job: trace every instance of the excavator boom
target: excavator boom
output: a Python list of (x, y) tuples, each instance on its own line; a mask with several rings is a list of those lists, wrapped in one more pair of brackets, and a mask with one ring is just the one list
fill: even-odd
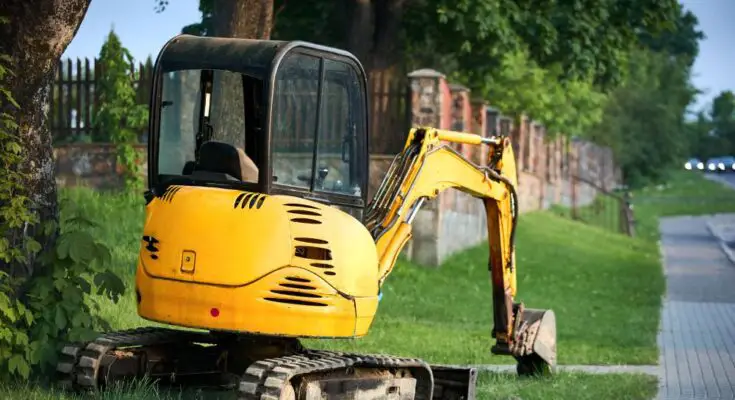
[[(556, 360), (555, 317), (553, 311), (525, 309), (524, 305), (513, 303), (517, 292), (514, 241), (518, 215), (517, 175), (513, 151), (509, 138), (499, 137), (484, 138), (473, 134), (422, 127), (411, 129), (402, 152), (396, 156), (368, 209), (365, 224), (376, 241), (379, 259), (379, 272), (381, 285), (390, 273), (401, 250), (411, 237), (412, 222), (424, 202), (435, 198), (443, 191), (452, 188), (465, 192), (483, 201), (486, 212), (489, 248), (489, 268), (493, 293), (494, 337), (497, 341), (492, 352), (512, 355), (519, 359), (523, 368), (537, 369), (546, 365), (553, 366)], [(477, 166), (455, 150), (446, 142), (488, 146), (488, 166)]]

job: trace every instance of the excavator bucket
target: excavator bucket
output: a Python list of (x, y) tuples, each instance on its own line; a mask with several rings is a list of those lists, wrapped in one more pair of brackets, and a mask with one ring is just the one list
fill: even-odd
[(549, 372), (556, 363), (556, 326), (555, 315), (552, 310), (532, 309), (522, 309), (516, 325), (515, 342), (512, 348), (512, 353), (519, 360), (518, 372), (523, 375)]

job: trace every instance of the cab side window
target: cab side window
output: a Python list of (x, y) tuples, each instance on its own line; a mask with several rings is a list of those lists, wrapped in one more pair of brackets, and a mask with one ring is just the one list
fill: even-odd
[(272, 135), (272, 157), (274, 184), (291, 186), (308, 190), (312, 172), (312, 163), (316, 131), (320, 59), (309, 55), (294, 52), (286, 56), (282, 61), (276, 77), (273, 110)]

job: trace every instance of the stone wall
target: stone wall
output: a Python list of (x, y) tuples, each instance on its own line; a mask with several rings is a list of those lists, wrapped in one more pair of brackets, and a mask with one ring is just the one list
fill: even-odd
[[(612, 151), (581, 140), (549, 137), (542, 125), (524, 116), (518, 119), (517, 123), (481, 99), (472, 98), (469, 90), (459, 85), (450, 85), (440, 72), (424, 69), (409, 74), (411, 86), (411, 121), (414, 126), (431, 126), (474, 133), (485, 137), (500, 133), (510, 135), (516, 155), (519, 185), (517, 189), (522, 213), (547, 208), (556, 203), (569, 207), (580, 207), (591, 203), (599, 192), (595, 186), (609, 190), (620, 184), (620, 172), (614, 165)], [(484, 207), (481, 200), (456, 190), (448, 190), (426, 203), (414, 220), (413, 238), (404, 251), (408, 257), (424, 265), (439, 265), (450, 255), (486, 240), (487, 236)], [(55, 148), (58, 186), (82, 185), (102, 189), (117, 187), (121, 184), (114, 146), (102, 144), (77, 144)], [(370, 180), (368, 194), (372, 198), (394, 156), (389, 155), (372, 155), (370, 162)], [(486, 152), (479, 146), (452, 144), (454, 148), (470, 160), (480, 165), (486, 165)], [(138, 151), (145, 152), (145, 146), (140, 146)]]

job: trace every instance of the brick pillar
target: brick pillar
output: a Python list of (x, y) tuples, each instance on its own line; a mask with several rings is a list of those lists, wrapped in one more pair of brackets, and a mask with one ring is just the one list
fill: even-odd
[[(408, 74), (411, 90), (411, 119), (413, 127), (422, 126), (450, 129), (451, 121), (451, 97), (445, 75), (437, 71), (429, 69), (419, 69)], [(413, 237), (407, 248), (408, 257), (420, 265), (431, 266), (438, 266), (443, 260), (443, 252), (440, 245), (442, 222), (442, 201), (441, 196), (431, 201), (427, 201), (417, 215), (413, 223)]]
[[(451, 130), (462, 132), (471, 132), (471, 111), (469, 95), (470, 92), (468, 88), (458, 84), (449, 84), (452, 100), (452, 111)], [(474, 146), (462, 144), (454, 144), (453, 147), (465, 157), (471, 159), (471, 151)]]
[(536, 127), (537, 139), (537, 166), (539, 181), (539, 209), (545, 209), (549, 192), (547, 189), (548, 181), (548, 144), (545, 126), (538, 123)]
[(559, 133), (554, 142), (554, 146), (553, 157), (554, 161), (553, 172), (553, 179), (555, 190), (554, 204), (558, 204), (561, 200), (562, 194), (562, 183), (563, 177), (561, 169), (562, 167), (562, 163), (563, 139)]
[[(470, 131), (483, 137), (487, 137), (488, 124), (487, 111), (487, 106), (484, 100), (480, 99), (474, 99), (471, 101), (472, 125)], [(481, 166), (485, 166), (487, 162), (487, 151), (481, 145), (475, 153), (471, 161)]]
[(524, 114), (520, 118), (520, 123), (518, 128), (521, 146), (519, 147), (522, 154), (520, 161), (521, 170), (525, 172), (532, 172), (532, 160), (531, 156), (533, 151), (533, 137), (531, 127), (528, 119)]
[(429, 69), (419, 69), (408, 74), (411, 90), (411, 122), (413, 127), (422, 126), (437, 127), (441, 128), (443, 121), (445, 124), (448, 117), (445, 112), (445, 91), (446, 85), (445, 75), (437, 71)]

